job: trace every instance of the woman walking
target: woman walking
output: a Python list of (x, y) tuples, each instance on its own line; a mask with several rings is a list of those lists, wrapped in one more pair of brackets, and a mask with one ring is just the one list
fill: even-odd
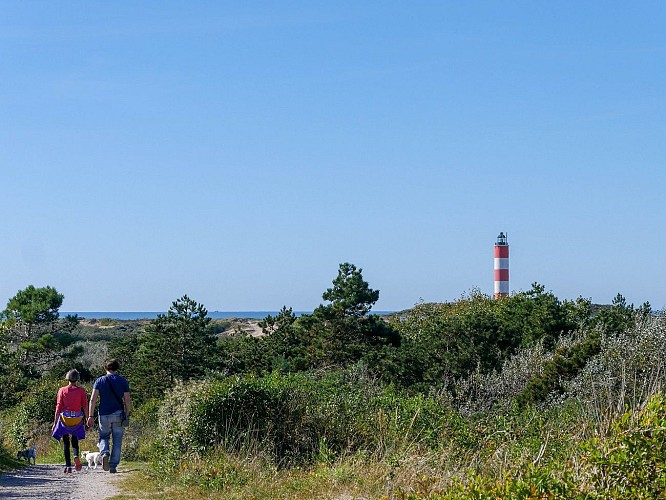
[(77, 384), (81, 377), (77, 370), (73, 369), (68, 371), (65, 378), (69, 382), (67, 386), (60, 388), (57, 395), (57, 401), (52, 432), (53, 437), (58, 440), (62, 439), (64, 447), (65, 468), (63, 473), (71, 475), (72, 465), (70, 449), (70, 439), (73, 453), (75, 470), (80, 471), (82, 467), (79, 456), (79, 440), (85, 438), (85, 424), (88, 418), (87, 396), (85, 390)]

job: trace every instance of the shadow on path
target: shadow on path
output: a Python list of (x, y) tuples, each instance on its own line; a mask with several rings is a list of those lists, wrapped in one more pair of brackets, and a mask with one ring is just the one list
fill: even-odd
[[(115, 474), (110, 474), (100, 470), (93, 470), (87, 471), (84, 467), (82, 471), (69, 474), (63, 474), (64, 465), (43, 465), (39, 464), (14, 471), (0, 474), (0, 499), (15, 499), (84, 500), (103, 500), (118, 494), (118, 490), (114, 484)], [(131, 472), (122, 470), (118, 472)]]

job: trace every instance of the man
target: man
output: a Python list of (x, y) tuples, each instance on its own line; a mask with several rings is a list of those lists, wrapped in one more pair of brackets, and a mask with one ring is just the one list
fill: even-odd
[[(106, 375), (99, 378), (95, 381), (90, 399), (89, 409), (88, 426), (92, 426), (95, 405), (99, 396), (100, 401), (99, 408), (99, 435), (102, 448), (101, 452), (103, 459), (103, 469), (115, 474), (120, 461), (122, 442), (124, 431), (122, 424), (123, 412), (129, 417), (131, 406), (129, 385), (126, 379), (118, 374), (119, 364), (117, 360), (113, 359), (105, 362)], [(112, 437), (112, 447), (109, 455), (110, 441)]]

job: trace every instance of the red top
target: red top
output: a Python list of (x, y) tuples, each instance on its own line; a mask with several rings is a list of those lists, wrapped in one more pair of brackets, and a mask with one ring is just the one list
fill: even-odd
[(57, 402), (55, 411), (56, 415), (65, 410), (74, 411), (82, 411), (82, 409), (87, 408), (87, 396), (84, 388), (77, 386), (66, 386), (59, 389), (57, 397)]
[(497, 258), (509, 258), (509, 246), (507, 245), (495, 245), (494, 248), (494, 257)]

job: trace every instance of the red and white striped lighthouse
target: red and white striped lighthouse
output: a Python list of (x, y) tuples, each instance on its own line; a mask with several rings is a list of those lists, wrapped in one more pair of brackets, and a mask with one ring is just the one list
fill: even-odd
[(507, 241), (507, 236), (501, 231), (494, 246), (494, 298), (498, 299), (509, 295), (509, 247)]

